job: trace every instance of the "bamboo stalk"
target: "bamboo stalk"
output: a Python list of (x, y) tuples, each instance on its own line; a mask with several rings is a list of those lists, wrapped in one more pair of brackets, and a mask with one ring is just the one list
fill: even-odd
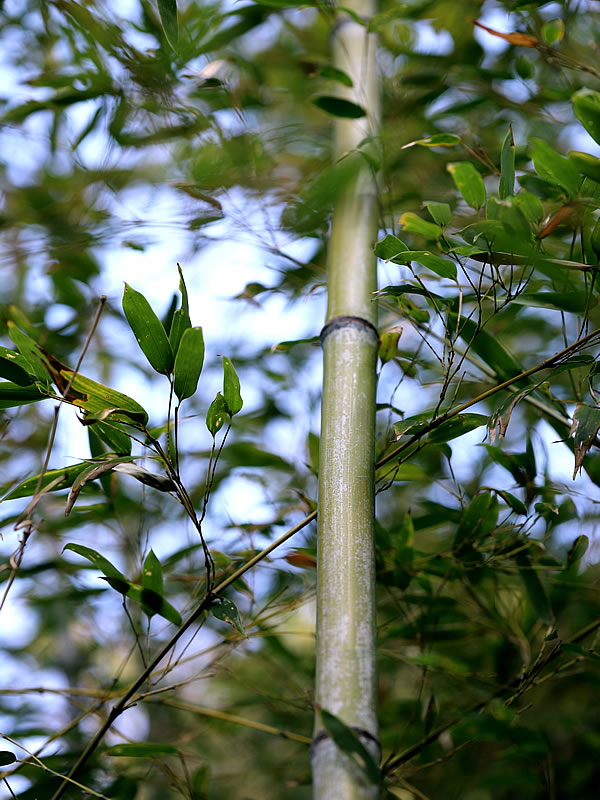
[[(319, 527), (318, 538), (316, 713), (312, 751), (313, 795), (317, 800), (364, 800), (378, 797), (378, 787), (368, 784), (358, 769), (324, 732), (318, 708), (326, 709), (351, 727), (378, 762), (379, 756), (376, 698), (374, 532), (374, 458), (377, 349), (376, 308), (371, 297), (376, 288), (376, 262), (372, 251), (377, 232), (378, 184), (365, 159), (350, 185), (345, 187), (334, 211), (329, 248), (327, 321), (321, 336), (324, 356), (324, 370), (319, 473)], [(334, 32), (334, 64), (352, 78), (354, 86), (343, 95), (366, 110), (366, 118), (335, 120), (335, 158), (354, 152), (362, 141), (377, 134), (379, 107), (375, 62), (375, 40), (362, 26), (343, 13)], [(344, 5), (364, 18), (374, 15), (373, 0), (354, 0)]]

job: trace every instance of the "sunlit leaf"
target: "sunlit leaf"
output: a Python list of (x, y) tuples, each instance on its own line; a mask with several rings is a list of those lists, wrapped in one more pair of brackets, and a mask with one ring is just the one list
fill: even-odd
[(126, 282), (122, 303), (125, 315), (141, 349), (151, 365), (156, 371), (162, 374), (170, 374), (174, 364), (173, 352), (164, 327), (146, 299), (142, 294), (133, 289)]
[(565, 24), (563, 20), (557, 17), (556, 19), (550, 20), (544, 23), (542, 27), (542, 38), (547, 45), (552, 45), (563, 40), (565, 32)]
[(71, 387), (76, 396), (72, 399), (73, 404), (83, 409), (89, 417), (83, 422), (91, 423), (97, 419), (102, 420), (111, 418), (132, 423), (146, 424), (148, 420), (148, 414), (135, 400), (117, 391), (96, 382), (82, 375), (78, 374), (73, 377), (73, 372), (69, 370), (61, 370), (61, 374), (66, 381), (72, 381)]
[(142, 570), (142, 586), (153, 591), (162, 596), (163, 592), (163, 575), (161, 565), (152, 548), (146, 558)]
[(402, 146), (402, 149), (410, 148), (417, 145), (430, 148), (437, 147), (452, 147), (461, 142), (461, 137), (454, 134), (441, 133), (429, 137), (416, 140), (408, 143)]
[[(90, 462), (86, 461), (60, 469), (47, 470), (44, 474), (38, 491), (58, 491), (70, 487), (81, 472), (87, 470), (90, 466)], [(33, 496), (38, 488), (39, 474), (27, 479), (18, 485), (1, 499), (4, 500)]]
[(40, 352), (35, 341), (9, 320), (7, 326), (9, 335), (19, 350), (23, 360), (27, 365), (28, 372), (34, 376), (41, 384), (49, 384), (50, 376), (40, 359)]
[(559, 185), (570, 195), (576, 194), (581, 180), (576, 166), (572, 161), (558, 153), (543, 140), (534, 138), (530, 144), (530, 151), (536, 173), (545, 180)]
[(383, 365), (397, 356), (398, 342), (402, 332), (402, 328), (398, 330), (393, 330), (383, 333), (380, 338), (378, 354)]
[(569, 159), (573, 162), (580, 173), (600, 183), (600, 158), (584, 152), (578, 151), (569, 151)]
[(600, 144), (600, 92), (585, 88), (580, 90), (573, 95), (572, 101), (574, 113), (586, 130), (595, 141)]
[(184, 399), (192, 396), (196, 391), (204, 359), (204, 341), (201, 327), (191, 327), (184, 331), (176, 354), (174, 368), (174, 391), (180, 402)]
[(405, 212), (398, 220), (404, 230), (408, 232), (425, 236), (431, 239), (439, 239), (442, 234), (442, 230), (440, 226), (422, 219), (422, 218), (412, 212)]
[(228, 357), (223, 357), (223, 369), (224, 373), (223, 386), (223, 396), (230, 415), (232, 416), (236, 414), (241, 410), (243, 403), (240, 391), (240, 382), (234, 367), (231, 361)]
[(434, 220), (434, 222), (443, 227), (449, 224), (452, 215), (449, 204), (441, 202), (431, 201), (425, 201), (424, 204), (427, 209)]
[(466, 161), (447, 164), (446, 168), (451, 175), (458, 190), (467, 204), (473, 208), (478, 209), (484, 206), (486, 201), (486, 192), (483, 180), (479, 172), (471, 162)]
[(0, 347), (0, 377), (19, 385), (20, 386), (29, 386), (34, 383), (35, 379), (30, 373), (27, 360), (21, 355), (14, 351), (4, 347)]

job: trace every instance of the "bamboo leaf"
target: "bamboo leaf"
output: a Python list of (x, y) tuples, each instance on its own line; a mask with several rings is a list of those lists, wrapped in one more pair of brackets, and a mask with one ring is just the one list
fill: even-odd
[(126, 395), (94, 381), (80, 374), (73, 376), (73, 371), (64, 369), (59, 373), (67, 383), (72, 378), (71, 388), (74, 395), (72, 403), (86, 411), (86, 416), (83, 421), (84, 424), (94, 424), (98, 420), (104, 420), (110, 417), (115, 420), (145, 425), (148, 421), (148, 414), (136, 401)]
[(129, 475), (133, 477), (140, 482), (160, 491), (167, 492), (173, 491), (176, 487), (172, 480), (159, 473), (151, 472), (141, 466), (131, 463), (123, 463), (122, 461), (114, 467), (115, 471)]
[(402, 329), (385, 332), (380, 338), (378, 354), (382, 364), (389, 362), (397, 356), (398, 344), (402, 331)]
[(403, 263), (409, 263), (414, 260), (436, 273), (441, 277), (456, 279), (457, 268), (455, 263), (449, 259), (443, 258), (434, 254), (429, 251), (409, 251), (402, 254)]
[(212, 615), (221, 620), (229, 624), (243, 636), (247, 638), (243, 628), (239, 611), (234, 603), (230, 600), (226, 598), (216, 597), (211, 605), (209, 610)]
[(508, 491), (495, 489), (495, 493), (502, 498), (513, 511), (518, 514), (523, 516), (527, 516), (527, 509), (524, 503)]
[(511, 393), (501, 402), (490, 416), (487, 422), (490, 444), (494, 444), (497, 434), (501, 439), (505, 436), (512, 413), (517, 404), (526, 396), (536, 389), (540, 384), (528, 386), (524, 389)]
[(163, 574), (161, 565), (152, 548), (145, 559), (142, 571), (142, 586), (155, 592), (162, 597), (163, 594)]
[(440, 226), (422, 219), (416, 214), (412, 212), (406, 212), (400, 217), (399, 222), (404, 230), (411, 233), (422, 235), (430, 239), (439, 239), (442, 234), (442, 230)]
[(65, 510), (65, 516), (69, 516), (70, 512), (78, 497), (83, 487), (86, 483), (94, 480), (102, 476), (107, 472), (112, 471), (116, 466), (122, 462), (122, 459), (111, 459), (99, 464), (91, 464), (88, 469), (81, 471), (76, 477), (71, 487), (67, 500)]
[(312, 100), (313, 104), (330, 115), (341, 118), (352, 119), (357, 119), (366, 116), (364, 109), (357, 104), (349, 100), (333, 96), (320, 95)]
[(461, 137), (455, 134), (441, 133), (429, 137), (416, 140), (403, 145), (401, 149), (406, 149), (417, 145), (430, 148), (437, 147), (452, 147), (461, 142)]
[(376, 257), (386, 261), (393, 261), (396, 263), (405, 263), (403, 260), (395, 261), (403, 252), (408, 250), (408, 246), (397, 237), (392, 235), (386, 235), (383, 239), (376, 243), (374, 250)]
[(142, 294), (133, 289), (126, 283), (122, 303), (125, 315), (142, 351), (153, 368), (158, 372), (166, 375), (172, 372), (174, 361), (173, 352), (164, 327), (146, 299)]
[(21, 355), (14, 351), (4, 347), (0, 347), (0, 377), (10, 381), (21, 386), (29, 386), (34, 383), (35, 379), (29, 372), (29, 366), (27, 360)]
[(131, 455), (132, 442), (130, 436), (118, 425), (102, 422), (95, 422), (93, 426), (88, 429), (95, 432), (110, 449), (117, 455)]
[(476, 168), (471, 162), (464, 161), (462, 162), (452, 163), (448, 164), (446, 168), (451, 175), (458, 190), (467, 204), (473, 208), (478, 209), (484, 206), (486, 201), (486, 192), (482, 177)]
[(178, 23), (177, 4), (176, 0), (158, 0), (158, 5), (161, 21), (166, 39), (173, 50), (176, 51), (178, 39)]
[(191, 327), (184, 331), (178, 348), (174, 366), (174, 391), (180, 402), (184, 399), (192, 396), (196, 391), (200, 374), (202, 370), (204, 355), (204, 341), (201, 327)]
[(333, 80), (351, 88), (353, 86), (353, 82), (350, 76), (341, 69), (328, 65), (324, 65), (319, 68), (319, 76), (329, 80)]
[(15, 754), (9, 751), (0, 751), (0, 767), (7, 766), (13, 763), (17, 760)]
[(515, 171), (515, 147), (512, 129), (510, 125), (502, 146), (501, 155), (501, 176), (499, 186), (499, 195), (501, 199), (514, 195)]
[(587, 153), (579, 151), (569, 151), (569, 159), (573, 162), (580, 173), (600, 183), (600, 158), (599, 158)]
[(459, 414), (443, 423), (429, 434), (427, 442), (431, 444), (441, 444), (459, 437), (475, 429), (484, 425), (488, 422), (488, 418), (484, 415), (473, 413), (467, 413), (463, 414)]
[(7, 325), (8, 332), (10, 337), (19, 350), (21, 355), (27, 366), (27, 370), (41, 383), (46, 385), (49, 384), (50, 376), (40, 358), (40, 352), (34, 339), (26, 334), (9, 319)]
[(185, 283), (181, 266), (178, 264), (180, 280), (179, 287), (182, 297), (182, 302), (181, 307), (174, 312), (169, 332), (169, 341), (173, 354), (177, 354), (180, 342), (184, 332), (191, 327), (191, 322), (189, 312), (189, 305), (187, 289)]
[(69, 550), (85, 558), (93, 564), (107, 578), (119, 580), (129, 585), (128, 579), (107, 559), (95, 550), (84, 545), (73, 543), (67, 543), (62, 551)]
[(525, 551), (520, 551), (515, 554), (514, 558), (519, 567), (519, 573), (527, 595), (538, 620), (546, 625), (551, 625), (554, 620), (550, 603), (537, 571), (534, 566), (529, 552)]
[(41, 392), (34, 386), (24, 386), (9, 382), (0, 381), (0, 409), (6, 409), (46, 399), (49, 396)]
[(213, 438), (222, 427), (225, 420), (229, 413), (228, 407), (222, 394), (218, 391), (217, 395), (207, 411), (206, 424), (209, 431), (212, 434)]
[(558, 153), (543, 140), (535, 138), (531, 140), (530, 151), (536, 173), (543, 179), (560, 186), (570, 195), (576, 194), (581, 180), (577, 168), (573, 162)]
[(452, 215), (450, 205), (442, 202), (429, 201), (425, 201), (424, 204), (427, 209), (434, 220), (434, 222), (443, 227), (449, 224)]
[(374, 758), (351, 728), (338, 717), (324, 709), (320, 709), (319, 713), (325, 729), (337, 746), (355, 763), (369, 783), (379, 786), (381, 782), (381, 772)]
[(596, 438), (597, 434), (600, 429), (600, 408), (587, 405), (583, 403), (578, 403), (573, 418), (569, 436), (573, 436), (574, 443), (575, 463), (573, 480), (582, 467), (584, 458)]
[[(516, 360), (504, 347), (498, 339), (484, 330), (479, 330), (472, 320), (461, 317), (459, 325), (459, 334), (464, 341), (471, 346), (474, 352), (482, 358), (488, 366), (494, 370), (501, 382), (523, 371), (521, 366)], [(456, 314), (450, 314), (451, 326), (456, 327), (457, 318)]]
[[(70, 487), (79, 474), (89, 468), (91, 462), (87, 461), (59, 469), (47, 470), (43, 476), (40, 487), (40, 492), (49, 491), (58, 491)], [(1, 501), (12, 499), (33, 496), (38, 486), (39, 474), (27, 479), (6, 494)]]
[(600, 93), (593, 90), (584, 88), (575, 93), (571, 99), (575, 115), (593, 139), (600, 144)]
[(105, 750), (105, 754), (112, 757), (145, 758), (149, 758), (163, 756), (179, 756), (179, 751), (175, 746), (166, 744), (146, 743), (125, 743), (111, 746)]
[(240, 391), (240, 385), (238, 377), (234, 367), (230, 359), (223, 356), (224, 383), (223, 381), (223, 396), (229, 412), (230, 416), (237, 414), (241, 410), (243, 403)]

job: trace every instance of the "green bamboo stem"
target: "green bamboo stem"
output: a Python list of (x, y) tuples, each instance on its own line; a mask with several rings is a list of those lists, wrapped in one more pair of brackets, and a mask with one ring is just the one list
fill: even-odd
[[(316, 699), (317, 710), (312, 751), (313, 795), (316, 800), (365, 800), (378, 797), (378, 788), (365, 782), (358, 769), (324, 732), (317, 709), (324, 708), (351, 726), (377, 761), (379, 757), (376, 698), (374, 532), (374, 461), (377, 337), (376, 328), (376, 309), (371, 297), (376, 288), (376, 262), (372, 251), (377, 232), (378, 193), (376, 180), (365, 161), (351, 185), (346, 187), (334, 211), (329, 248), (327, 323), (322, 334), (324, 370), (319, 475), (319, 500)], [(363, 27), (343, 13), (334, 35), (334, 65), (352, 77), (354, 86), (344, 95), (367, 111), (367, 117), (356, 120), (338, 119), (335, 124), (335, 158), (356, 150), (360, 142), (377, 132), (379, 109), (375, 63), (375, 42)], [(353, 0), (345, 5), (364, 18), (375, 13), (373, 0)]]

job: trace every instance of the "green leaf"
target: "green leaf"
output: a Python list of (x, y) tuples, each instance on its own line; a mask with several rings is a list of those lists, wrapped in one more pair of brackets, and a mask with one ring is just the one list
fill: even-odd
[(127, 585), (130, 581), (107, 559), (95, 550), (86, 546), (75, 543), (67, 543), (62, 551), (69, 550), (85, 558), (89, 561), (98, 569), (102, 572), (105, 577), (125, 582)]
[(242, 625), (239, 611), (236, 606), (231, 600), (224, 598), (216, 597), (211, 605), (209, 610), (212, 615), (221, 620), (229, 624), (243, 636), (247, 638)]
[(71, 386), (72, 392), (77, 394), (72, 401), (74, 405), (82, 408), (88, 416), (84, 419), (84, 423), (91, 424), (96, 420), (103, 420), (107, 418), (122, 421), (139, 423), (145, 425), (148, 421), (148, 415), (141, 405), (130, 397), (79, 374), (74, 376), (72, 371), (64, 369), (59, 372), (67, 382), (73, 377)]
[(430, 269), (441, 277), (455, 279), (457, 274), (457, 268), (455, 263), (449, 259), (443, 258), (428, 251), (407, 251), (402, 254), (401, 260), (405, 263), (409, 263), (415, 261)]
[(219, 391), (211, 404), (207, 412), (206, 421), (207, 428), (214, 438), (216, 434), (222, 427), (229, 412), (229, 410), (224, 398)]
[(400, 297), (406, 294), (415, 294), (426, 298), (437, 305), (446, 305), (454, 303), (454, 298), (450, 297), (444, 297), (430, 291), (426, 288), (412, 284), (398, 284), (400, 285), (388, 286), (383, 288), (374, 293), (377, 296), (389, 296)]
[(543, 140), (535, 138), (531, 140), (530, 151), (536, 173), (543, 179), (560, 186), (570, 195), (576, 194), (581, 180), (577, 168), (573, 162), (558, 153)]
[(163, 595), (163, 575), (161, 565), (152, 548), (145, 559), (142, 571), (142, 586), (147, 589), (151, 589), (156, 593), (161, 596)]
[(600, 144), (600, 92), (584, 88), (575, 93), (571, 99), (575, 115), (593, 139)]
[(573, 416), (570, 434), (573, 438), (575, 458), (575, 464), (573, 478), (577, 477), (577, 473), (581, 470), (584, 458), (593, 443), (600, 428), (600, 408), (587, 405), (583, 403), (578, 403)]
[(24, 361), (27, 365), (27, 369), (40, 383), (48, 385), (51, 377), (42, 362), (40, 356), (40, 352), (37, 347), (35, 340), (26, 334), (10, 320), (7, 323), (8, 332), (10, 337), (19, 350)]
[(184, 399), (191, 397), (196, 391), (200, 374), (202, 370), (204, 355), (204, 341), (201, 327), (191, 327), (184, 331), (178, 348), (174, 366), (174, 391), (180, 402)]
[(486, 189), (482, 178), (479, 172), (471, 162), (463, 161), (464, 162), (449, 163), (446, 168), (451, 175), (458, 190), (467, 204), (473, 208), (478, 209), (484, 206), (486, 201)]
[(511, 393), (501, 402), (490, 416), (487, 424), (490, 442), (493, 446), (497, 435), (501, 438), (505, 436), (508, 425), (513, 411), (517, 404), (526, 396), (536, 389), (540, 384), (528, 386), (524, 389)]
[(582, 174), (600, 183), (600, 158), (596, 157), (584, 152), (578, 151), (569, 151), (569, 157), (581, 174)]
[(158, 0), (158, 5), (161, 21), (166, 38), (169, 44), (174, 51), (177, 49), (178, 33), (178, 23), (177, 4), (176, 0)]
[(517, 206), (528, 221), (535, 223), (539, 222), (544, 216), (544, 208), (538, 196), (529, 192), (522, 191), (512, 198), (513, 205)]
[(9, 751), (0, 751), (0, 766), (7, 766), (13, 763), (17, 760), (15, 754)]
[[(90, 462), (86, 461), (60, 469), (47, 470), (44, 474), (40, 487), (40, 491), (58, 491), (70, 487), (81, 472), (87, 470), (90, 466)], [(39, 474), (27, 479), (18, 485), (1, 499), (5, 500), (33, 496), (36, 491), (39, 479)]]
[(429, 137), (416, 140), (408, 143), (402, 146), (402, 150), (417, 145), (430, 148), (437, 147), (452, 147), (461, 142), (461, 137), (455, 134), (441, 133)]
[(223, 391), (223, 396), (230, 415), (231, 416), (235, 415), (241, 410), (243, 403), (240, 391), (240, 383), (236, 372), (230, 359), (223, 356), (223, 368), (224, 372)]
[(370, 783), (377, 786), (381, 785), (381, 772), (375, 760), (369, 751), (350, 727), (336, 716), (324, 709), (319, 709), (319, 715), (325, 729), (338, 748), (352, 760)]
[(179, 751), (175, 746), (167, 744), (139, 743), (125, 743), (112, 746), (105, 750), (105, 754), (114, 757), (145, 758), (149, 758), (163, 756), (179, 756)]
[(551, 20), (544, 23), (542, 27), (542, 40), (549, 46), (561, 41), (564, 37), (565, 31), (565, 25), (563, 20), (559, 18)]
[(525, 504), (512, 494), (507, 491), (495, 489), (495, 493), (502, 498), (513, 511), (519, 515), (526, 516), (528, 512)]
[(548, 598), (537, 571), (534, 566), (529, 552), (523, 550), (516, 553), (514, 558), (519, 568), (519, 572), (528, 598), (539, 621), (546, 625), (551, 625), (553, 622), (553, 616), (551, 607)]
[(29, 386), (34, 383), (35, 379), (29, 372), (29, 366), (27, 360), (20, 354), (12, 350), (0, 346), (0, 377), (13, 382), (21, 386)]
[(387, 363), (396, 357), (398, 353), (398, 343), (402, 330), (401, 329), (384, 332), (381, 336), (380, 339), (378, 354), (382, 364)]
[(392, 235), (386, 235), (384, 238), (376, 243), (374, 250), (376, 257), (386, 261), (392, 261), (395, 263), (405, 263), (403, 260), (397, 261), (396, 260), (400, 255), (403, 252), (408, 250), (408, 246), (397, 237)]
[(465, 543), (472, 543), (485, 539), (496, 526), (498, 517), (498, 501), (492, 492), (486, 490), (477, 495), (463, 511), (455, 536), (454, 545), (455, 552), (461, 549)]
[(178, 263), (180, 279), (179, 287), (182, 297), (182, 306), (174, 312), (169, 333), (169, 341), (173, 354), (177, 354), (180, 342), (184, 332), (191, 327), (191, 322), (189, 312), (188, 294), (181, 267)]
[(131, 455), (132, 442), (130, 437), (119, 425), (102, 422), (95, 422), (93, 426), (88, 429), (93, 430), (108, 446), (116, 455)]
[(353, 86), (353, 82), (350, 76), (342, 70), (332, 66), (326, 65), (319, 68), (319, 76), (329, 80), (333, 80), (351, 88)]
[(122, 458), (105, 460), (101, 463), (94, 463), (90, 464), (88, 469), (82, 470), (76, 477), (71, 487), (67, 500), (65, 508), (65, 516), (69, 516), (70, 512), (78, 497), (83, 487), (86, 483), (101, 477), (113, 469), (122, 462)]
[(365, 117), (366, 113), (362, 107), (351, 101), (339, 97), (322, 95), (313, 99), (313, 104), (330, 115), (341, 118), (354, 119)]
[(499, 186), (499, 195), (501, 199), (514, 195), (515, 171), (515, 147), (512, 129), (510, 125), (504, 140), (501, 153), (501, 176)]
[(477, 428), (487, 424), (488, 418), (484, 415), (473, 413), (467, 413), (463, 414), (459, 414), (443, 423), (429, 434), (427, 442), (431, 444), (440, 444), (452, 440), (465, 434)]
[(49, 396), (41, 392), (34, 386), (24, 386), (9, 382), (2, 381), (0, 384), (0, 409), (6, 409), (46, 399)]
[[(523, 371), (522, 367), (504, 347), (497, 338), (484, 330), (477, 330), (475, 323), (471, 320), (461, 317), (459, 331), (459, 335), (488, 366), (493, 369), (499, 379), (503, 381), (518, 374)], [(456, 328), (457, 317), (455, 314), (450, 314), (451, 327)]]
[(424, 236), (431, 239), (439, 239), (443, 232), (440, 226), (422, 219), (416, 214), (412, 212), (406, 212), (400, 217), (399, 222), (405, 231)]
[(588, 293), (584, 291), (576, 291), (554, 292), (550, 291), (540, 292), (529, 292), (527, 291), (510, 300), (518, 305), (554, 309), (575, 313), (582, 313), (589, 307), (593, 307), (596, 303), (595, 299), (590, 305)]
[(172, 372), (174, 361), (173, 352), (165, 330), (162, 324), (143, 295), (131, 288), (126, 282), (122, 303), (125, 315), (142, 351), (153, 368), (158, 372), (166, 375)]
[(451, 209), (449, 204), (443, 202), (429, 201), (425, 201), (424, 204), (437, 225), (444, 227), (451, 221)]

